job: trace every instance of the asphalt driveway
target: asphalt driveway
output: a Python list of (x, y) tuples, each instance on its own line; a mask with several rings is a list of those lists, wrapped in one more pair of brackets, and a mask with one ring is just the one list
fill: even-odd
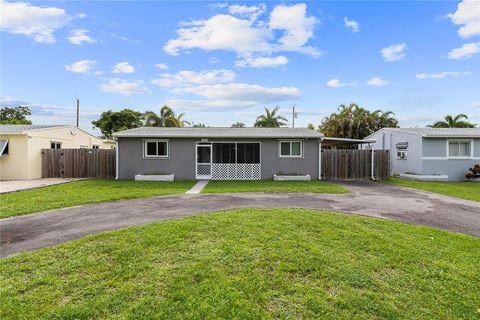
[(353, 192), (346, 194), (270, 193), (207, 194), (163, 196), (96, 204), (57, 210), (51, 212), (14, 217), (0, 220), (0, 251), (2, 258), (16, 253), (53, 245), (103, 231), (118, 229), (148, 223), (154, 221), (170, 219), (208, 212), (250, 207), (255, 208), (303, 208), (353, 213), (417, 224), (468, 234), (480, 237), (480, 203), (422, 191), (372, 182), (344, 182), (343, 185)]

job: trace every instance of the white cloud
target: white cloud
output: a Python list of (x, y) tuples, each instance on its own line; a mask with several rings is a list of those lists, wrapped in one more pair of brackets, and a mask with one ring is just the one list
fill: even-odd
[(86, 14), (82, 13), (78, 13), (77, 15), (76, 13), (76, 17), (80, 19), (82, 19), (86, 18)]
[(194, 87), (188, 87), (177, 90), (177, 93), (192, 93), (209, 99), (249, 101), (254, 101), (257, 103), (268, 103), (290, 99), (297, 98), (301, 95), (301, 91), (295, 87), (267, 87), (256, 85), (241, 83), (230, 83), (226, 84), (201, 85)]
[(296, 99), (301, 96), (301, 91), (295, 87), (266, 87), (258, 85), (241, 83), (229, 83), (225, 84), (213, 84), (196, 86), (192, 87), (176, 88), (173, 92), (179, 94), (192, 94), (200, 97), (200, 99), (187, 99), (181, 98), (168, 100), (167, 105), (173, 105), (180, 108), (209, 110), (224, 109), (241, 109), (278, 102), (286, 100)]
[(314, 29), (319, 20), (312, 16), (307, 16), (307, 5), (302, 3), (289, 6), (287, 5), (279, 5), (274, 8), (270, 14), (269, 27), (273, 30), (283, 30), (284, 34), (278, 40), (279, 44), (275, 48), (276, 51), (295, 51), (300, 52), (314, 56), (319, 56), (320, 52), (316, 48), (310, 47), (304, 47), (308, 40), (312, 38), (313, 36)]
[[(177, 30), (177, 38), (169, 40), (163, 48), (166, 53), (173, 55), (179, 55), (182, 51), (195, 48), (207, 51), (220, 50), (234, 51), (241, 59), (252, 55), (261, 56), (269, 56), (272, 52), (288, 51), (302, 53), (317, 57), (321, 54), (319, 50), (305, 45), (313, 36), (314, 29), (318, 21), (314, 16), (307, 16), (306, 4), (296, 4), (294, 5), (278, 5), (271, 11), (269, 20), (257, 21), (228, 14), (217, 14), (205, 20), (197, 20), (181, 23), (181, 28)], [(261, 8), (256, 11), (246, 6), (231, 6), (236, 13), (251, 11), (258, 13)]]
[(85, 29), (76, 29), (71, 31), (70, 30), (68, 39), (72, 44), (81, 45), (83, 44), (81, 43), (96, 43), (97, 41), (88, 35), (89, 31)]
[(266, 8), (265, 4), (262, 3), (257, 6), (234, 5), (232, 5), (228, 6), (228, 11), (231, 15), (235, 15), (242, 18), (246, 18), (253, 21), (257, 20), (258, 17), (265, 13)]
[(448, 54), (448, 58), (451, 59), (463, 59), (470, 58), (479, 53), (480, 53), (480, 42), (473, 42), (471, 43), (467, 43), (462, 46), (462, 47), (451, 50)]
[(160, 70), (168, 70), (169, 68), (167, 64), (163, 63), (157, 63), (159, 64), (155, 64), (154, 67)]
[(416, 78), (421, 80), (428, 79), (443, 79), (448, 77), (452, 77), (456, 78), (462, 76), (470, 75), (471, 73), (468, 71), (463, 72), (451, 71), (443, 71), (445, 72), (435, 73), (422, 73), (416, 74)]
[(374, 77), (370, 79), (366, 82), (367, 85), (372, 86), (376, 86), (378, 87), (383, 86), (387, 86), (390, 82), (390, 81), (382, 79), (381, 77)]
[(113, 66), (112, 73), (117, 74), (131, 74), (135, 72), (135, 68), (127, 62), (120, 62)]
[(353, 33), (359, 32), (359, 30), (360, 26), (358, 22), (353, 20), (349, 20), (347, 17), (344, 17), (344, 21), (345, 27), (346, 27), (352, 30)]
[(343, 87), (349, 85), (345, 83), (342, 83), (339, 79), (335, 78), (336, 79), (332, 79), (326, 82), (326, 84), (328, 87), (337, 88)]
[(106, 83), (100, 85), (102, 91), (122, 94), (128, 96), (140, 94), (148, 94), (151, 92), (143, 85), (143, 81), (138, 80), (136, 81), (129, 81), (117, 78), (112, 78)]
[(153, 84), (163, 87), (178, 87), (198, 85), (220, 83), (231, 82), (236, 78), (236, 74), (230, 70), (222, 69), (216, 70), (207, 70), (196, 72), (187, 70), (176, 73), (168, 73), (160, 74), (158, 79), (151, 80)]
[(54, 32), (63, 27), (72, 19), (64, 10), (56, 7), (44, 7), (36, 6), (26, 2), (11, 2), (1, 1), (0, 25), (0, 29), (7, 32), (15, 34), (21, 34), (32, 38), (35, 42), (44, 43), (51, 43), (55, 42)]
[(64, 65), (65, 69), (72, 72), (77, 73), (86, 73), (93, 69), (94, 65), (96, 64), (96, 60), (81, 60), (68, 65)]
[(455, 12), (447, 15), (455, 25), (462, 25), (458, 31), (459, 36), (463, 38), (469, 38), (475, 36), (480, 35), (480, 2), (477, 0), (464, 0), (459, 3)]
[(406, 44), (405, 43), (401, 43), (399, 44), (395, 44), (388, 47), (384, 48), (380, 51), (385, 61), (392, 62), (397, 61), (403, 58), (405, 55)]
[(477, 102), (468, 103), (467, 106), (466, 104), (467, 108), (469, 108), (479, 109), (480, 112), (480, 101)]
[(242, 59), (235, 62), (236, 67), (247, 67), (260, 68), (264, 68), (268, 67), (273, 68), (281, 66), (286, 64), (290, 61), (284, 56), (278, 56), (274, 57), (246, 57)]

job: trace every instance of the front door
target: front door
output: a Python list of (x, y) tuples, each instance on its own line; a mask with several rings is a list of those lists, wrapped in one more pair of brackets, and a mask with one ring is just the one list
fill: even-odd
[(212, 161), (212, 145), (202, 145), (198, 144), (200, 145), (196, 145), (196, 179), (211, 179)]

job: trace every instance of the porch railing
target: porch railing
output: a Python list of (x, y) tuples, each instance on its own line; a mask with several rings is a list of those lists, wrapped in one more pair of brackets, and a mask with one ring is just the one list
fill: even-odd
[(216, 180), (257, 180), (261, 179), (261, 165), (248, 163), (249, 164), (241, 164), (237, 163), (235, 164), (217, 163), (213, 163), (211, 170), (211, 179)]

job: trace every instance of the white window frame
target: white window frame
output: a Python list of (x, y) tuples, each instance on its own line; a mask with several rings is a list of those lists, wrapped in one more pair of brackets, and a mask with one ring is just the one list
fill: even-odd
[[(144, 139), (143, 142), (143, 158), (146, 159), (169, 159), (170, 155), (169, 139)], [(147, 143), (150, 142), (154, 142), (159, 143), (157, 142), (162, 142), (166, 143), (166, 155), (147, 155)], [(157, 148), (157, 154), (158, 152), (158, 146)]]
[(4, 154), (4, 150), (8, 147), (9, 141), (9, 139), (0, 139), (2, 140), (6, 140), (6, 142), (2, 149), (0, 151), (0, 156), (5, 156), (9, 155), (9, 150), (8, 148), (8, 152)]
[[(472, 159), (474, 154), (474, 143), (473, 139), (447, 139), (446, 142), (446, 155), (447, 159)], [(449, 147), (450, 143), (470, 143), (470, 155), (468, 156), (450, 156)]]
[[(62, 142), (60, 141), (52, 141), (51, 139), (50, 144), (54, 143), (55, 144), (55, 148), (53, 148), (53, 150), (57, 150), (62, 148)], [(60, 144), (60, 148), (57, 148), (57, 144)], [(50, 149), (52, 149), (51, 147), (50, 145)]]
[[(304, 152), (304, 144), (302, 140), (280, 140), (278, 143), (278, 157), (281, 158), (303, 158)], [(289, 143), (290, 145), (290, 150), (289, 155), (282, 155), (281, 151), (281, 147), (282, 143)], [(300, 155), (292, 155), (292, 143), (293, 143), (296, 142), (300, 143)]]

